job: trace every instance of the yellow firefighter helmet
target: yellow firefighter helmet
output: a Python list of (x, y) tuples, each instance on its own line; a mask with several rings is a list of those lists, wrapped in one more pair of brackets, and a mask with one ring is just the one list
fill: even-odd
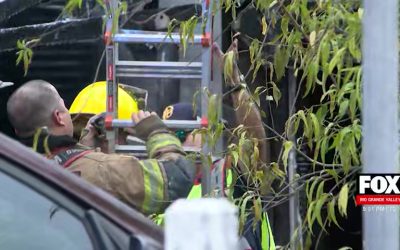
[[(79, 114), (99, 114), (106, 111), (107, 88), (105, 80), (104, 81), (96, 82), (87, 86), (77, 95), (72, 104), (69, 111), (72, 115)], [(118, 119), (131, 119), (131, 114), (138, 112), (138, 103), (134, 97), (120, 86), (119, 85), (118, 94)]]

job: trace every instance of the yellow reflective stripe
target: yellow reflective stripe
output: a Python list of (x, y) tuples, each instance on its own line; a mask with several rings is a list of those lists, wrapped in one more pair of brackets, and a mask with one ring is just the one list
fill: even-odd
[(226, 179), (225, 177), (226, 183), (226, 187), (229, 188), (232, 184), (233, 177), (232, 176), (232, 171), (231, 169), (227, 169), (226, 172)]
[(272, 232), (271, 228), (269, 223), (268, 216), (265, 212), (263, 215), (263, 218), (261, 224), (261, 242), (262, 250), (274, 250), (276, 249)]
[[(188, 199), (192, 199), (201, 198), (202, 196), (202, 189), (201, 184), (197, 184), (199, 185), (193, 185), (193, 186), (188, 196), (187, 197)], [(233, 179), (232, 175), (232, 171), (231, 169), (227, 169), (226, 173), (225, 182), (226, 183), (226, 187), (229, 188), (232, 183), (232, 179)]]
[(187, 195), (187, 199), (194, 199), (201, 198), (202, 196), (202, 189), (201, 184), (196, 184), (198, 185), (193, 185), (193, 186), (188, 196)]
[(43, 143), (45, 151), (45, 152), (49, 158), (51, 155), (52, 155), (49, 147), (48, 140), (49, 136), (47, 135), (44, 140), (44, 145)]
[(164, 180), (159, 166), (157, 160), (146, 160), (140, 162), (143, 167), (144, 187), (144, 199), (142, 205), (142, 211), (145, 213), (158, 212), (164, 201)]
[(175, 137), (170, 134), (158, 134), (153, 136), (148, 140), (147, 145), (147, 150), (150, 158), (154, 156), (155, 152), (161, 148), (164, 147), (172, 145), (179, 147), (181, 147), (181, 142)]
[[(268, 226), (266, 222), (265, 218), (263, 218), (261, 224), (261, 240), (262, 250), (269, 250), (269, 233)], [(265, 217), (264, 215), (263, 217)]]
[(174, 142), (175, 141), (169, 140), (164, 140), (166, 141), (161, 141), (157, 143), (157, 144), (150, 147), (149, 146), (147, 147), (149, 156), (150, 158), (153, 157), (154, 157), (155, 153), (156, 152), (160, 149), (167, 146), (174, 146), (181, 147), (181, 145)]
[(41, 134), (42, 130), (40, 127), (39, 129), (37, 129), (34, 135), (33, 140), (33, 144), (32, 149), (36, 152), (37, 152), (37, 148), (40, 134)]
[(177, 144), (181, 144), (181, 143), (178, 138), (177, 138), (171, 134), (167, 133), (162, 133), (158, 134), (151, 136), (147, 142), (147, 144), (149, 144), (151, 146), (156, 143), (161, 141), (168, 140), (172, 141)]
[(164, 220), (165, 214), (160, 214), (156, 215), (153, 219), (153, 220), (157, 225), (162, 226), (164, 225)]
[(168, 137), (161, 138), (157, 138), (157, 139), (149, 143), (147, 143), (147, 150), (149, 154), (149, 157), (154, 157), (155, 153), (162, 148), (168, 146), (176, 146), (180, 148), (182, 147), (182, 145), (180, 141), (176, 138), (170, 135), (168, 135)]

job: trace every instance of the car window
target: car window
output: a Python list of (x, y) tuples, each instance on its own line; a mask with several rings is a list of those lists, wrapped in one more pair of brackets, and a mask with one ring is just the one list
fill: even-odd
[(68, 250), (93, 249), (90, 238), (81, 221), (76, 217), (44, 196), (38, 193), (22, 183), (1, 172), (0, 173), (0, 249), (5, 249), (12, 250), (17, 249)]

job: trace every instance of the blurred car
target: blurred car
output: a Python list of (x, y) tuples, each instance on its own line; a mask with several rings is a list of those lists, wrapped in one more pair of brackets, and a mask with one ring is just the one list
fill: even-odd
[(16, 249), (65, 250), (109, 249), (150, 250), (163, 248), (163, 230), (143, 215), (124, 204), (104, 191), (88, 183), (74, 174), (67, 171), (52, 161), (47, 159), (14, 140), (0, 133), (0, 249), (12, 250)]

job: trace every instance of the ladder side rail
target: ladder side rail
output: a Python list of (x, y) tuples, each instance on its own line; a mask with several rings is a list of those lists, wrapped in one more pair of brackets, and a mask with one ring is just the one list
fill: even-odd
[[(211, 81), (211, 69), (210, 71), (211, 63), (211, 46), (212, 40), (210, 39), (211, 33), (211, 21), (212, 15), (210, 5), (210, 0), (203, 0), (202, 5), (202, 22), (206, 22), (204, 30), (203, 29), (202, 34), (204, 38), (210, 38), (208, 46), (204, 46), (207, 44), (203, 44), (202, 51), (202, 62), (203, 68), (202, 68), (201, 91), (201, 113), (202, 117), (208, 117), (208, 97), (204, 90), (208, 89)], [(210, 166), (208, 166), (208, 162), (204, 161), (202, 165), (202, 196), (210, 195), (211, 189), (211, 179)], [(211, 153), (207, 141), (203, 143), (202, 153), (205, 155)]]
[[(106, 40), (106, 65), (107, 69), (106, 74), (107, 84), (107, 98), (106, 103), (107, 113), (106, 122), (108, 120), (117, 118), (118, 106), (118, 87), (116, 81), (116, 68), (115, 64), (118, 54), (118, 48), (112, 40), (113, 35), (112, 33), (117, 31), (112, 29), (113, 26), (118, 28), (118, 20), (114, 16), (118, 8), (118, 0), (105, 0), (105, 2), (110, 14), (106, 28), (106, 35), (111, 38)], [(108, 143), (108, 151), (111, 153), (115, 152), (116, 138), (118, 138), (117, 129), (112, 129), (106, 131), (106, 136)], [(113, 24), (113, 20), (117, 22), (116, 24)]]

